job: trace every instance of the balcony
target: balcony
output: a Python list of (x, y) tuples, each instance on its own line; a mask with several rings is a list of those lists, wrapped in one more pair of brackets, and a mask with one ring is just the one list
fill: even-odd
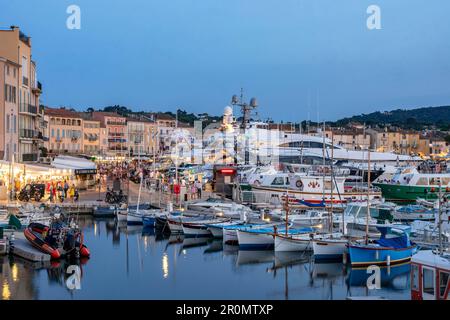
[(126, 124), (125, 122), (115, 121), (109, 120), (105, 123), (108, 125), (118, 125), (125, 126)]
[(114, 145), (108, 147), (110, 148), (107, 148), (111, 151), (126, 151), (129, 149), (125, 146), (112, 146)]
[(28, 129), (20, 129), (19, 132), (19, 136), (20, 138), (31, 139), (38, 139), (43, 140), (44, 138), (42, 132), (36, 130)]
[(23, 154), (22, 157), (22, 161), (25, 162), (34, 162), (38, 160), (38, 154), (32, 153), (28, 153), (30, 154)]
[(125, 136), (125, 133), (117, 132), (109, 132), (109, 136), (114, 137), (121, 137)]
[(42, 92), (42, 85), (38, 80), (36, 83), (32, 85), (32, 89), (33, 93), (40, 95)]
[(20, 105), (19, 112), (24, 113), (26, 113), (36, 115), (37, 113), (38, 108), (37, 107), (30, 104), (22, 103)]

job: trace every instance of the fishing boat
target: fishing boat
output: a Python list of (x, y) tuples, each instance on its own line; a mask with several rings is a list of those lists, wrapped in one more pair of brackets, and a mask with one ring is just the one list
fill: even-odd
[(128, 211), (127, 216), (127, 224), (130, 225), (142, 225), (143, 223), (142, 219), (143, 215), (141, 212), (133, 211)]
[(209, 229), (208, 225), (211, 224), (226, 222), (228, 220), (220, 219), (211, 219), (209, 220), (198, 220), (183, 222), (182, 225), (183, 234), (187, 237), (208, 237), (212, 236), (211, 232)]
[(183, 223), (188, 222), (193, 222), (211, 219), (211, 216), (207, 215), (187, 216), (186, 216), (182, 214), (170, 214), (167, 218), (167, 223), (170, 229), (171, 234), (172, 233), (183, 233)]
[(245, 222), (241, 221), (227, 221), (229, 222), (225, 222), (210, 224), (206, 224), (207, 227), (211, 233), (214, 238), (223, 238), (223, 234), (224, 228), (231, 226), (240, 225), (241, 225)]
[(289, 227), (286, 231), (285, 226), (274, 226), (266, 228), (250, 228), (238, 229), (237, 233), (239, 248), (241, 250), (269, 250), (274, 249), (274, 238), (277, 233), (289, 235), (293, 235), (308, 234), (315, 232), (315, 229), (311, 228), (293, 228)]
[[(426, 200), (433, 200), (438, 198), (439, 189), (444, 192), (450, 188), (450, 173), (437, 170), (427, 170), (423, 167), (415, 168), (417, 167), (408, 167), (404, 168), (399, 168), (397, 172), (393, 175), (392, 179), (388, 181), (384, 180), (377, 180), (372, 184), (380, 188), (383, 196), (388, 201), (414, 201), (420, 198)], [(438, 185), (440, 181), (442, 185)]]
[(157, 218), (160, 217), (165, 217), (170, 213), (166, 211), (153, 209), (154, 210), (147, 210), (143, 212), (142, 218), (142, 222), (145, 228), (146, 227), (150, 227), (155, 228), (157, 223)]
[(341, 260), (347, 252), (347, 245), (349, 240), (343, 237), (343, 234), (339, 233), (335, 233), (333, 234), (329, 234), (319, 235), (314, 239), (312, 243), (314, 256), (315, 261), (328, 261)]
[(281, 251), (279, 252), (290, 251), (308, 251), (312, 250), (313, 242), (313, 236), (309, 234), (303, 235), (304, 234), (298, 235), (293, 235), (287, 236), (279, 233), (275, 234), (274, 243), (274, 249), (276, 252)]
[(233, 245), (237, 245), (238, 243), (237, 230), (242, 229), (252, 229), (268, 227), (275, 225), (276, 224), (260, 223), (244, 223), (242, 224), (238, 224), (234, 225), (226, 226), (223, 227), (223, 242), (224, 244)]
[(353, 266), (386, 265), (391, 265), (398, 264), (409, 261), (417, 249), (417, 245), (410, 241), (408, 232), (406, 229), (401, 236), (388, 237), (391, 230), (391, 226), (379, 225), (378, 227), (381, 233), (380, 239), (362, 244), (349, 244), (348, 247), (351, 265)]

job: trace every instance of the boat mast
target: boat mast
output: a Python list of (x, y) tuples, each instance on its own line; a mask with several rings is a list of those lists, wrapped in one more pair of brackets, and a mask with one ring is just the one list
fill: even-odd
[[(326, 206), (325, 195), (325, 122), (323, 122), (323, 130), (322, 134), (323, 140), (323, 146), (322, 150), (323, 156), (323, 162), (322, 160), (323, 168), (322, 167), (323, 174), (323, 180), (322, 184), (323, 196), (323, 201)], [(319, 123), (318, 121), (318, 125), (319, 127)]]
[(288, 224), (289, 206), (289, 202), (288, 189), (286, 189), (286, 196), (284, 208), (285, 212), (285, 232), (286, 238), (288, 235)]
[(333, 201), (334, 179), (334, 169), (333, 165), (334, 157), (334, 138), (333, 131), (331, 128), (331, 141), (332, 139), (331, 148), (331, 166), (330, 164), (331, 170), (331, 191), (330, 193), (331, 197), (331, 201), (330, 220), (330, 232), (333, 233)]
[(370, 150), (368, 147), (368, 169), (367, 174), (368, 172), (367, 191), (367, 207), (366, 226), (366, 245), (368, 244), (369, 232), (369, 226), (370, 208), (370, 202), (369, 198), (370, 192), (370, 175), (371, 171), (370, 166)]
[(442, 233), (442, 222), (441, 218), (442, 212), (442, 196), (441, 189), (442, 185), (441, 178), (439, 178), (439, 192), (438, 197), (439, 195), (439, 201), (438, 206), (439, 204), (438, 213), (438, 229), (439, 235), (438, 233), (439, 245), (439, 255), (442, 255), (443, 253)]

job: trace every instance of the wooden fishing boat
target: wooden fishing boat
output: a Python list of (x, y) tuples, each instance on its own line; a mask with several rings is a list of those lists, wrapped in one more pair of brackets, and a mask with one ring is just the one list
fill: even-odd
[(387, 265), (391, 265), (398, 264), (409, 261), (417, 249), (417, 245), (410, 241), (408, 233), (406, 232), (399, 236), (391, 237), (387, 237), (388, 234), (391, 228), (390, 226), (378, 226), (381, 233), (381, 238), (370, 243), (358, 244), (349, 244), (348, 247), (350, 258), (351, 266)]

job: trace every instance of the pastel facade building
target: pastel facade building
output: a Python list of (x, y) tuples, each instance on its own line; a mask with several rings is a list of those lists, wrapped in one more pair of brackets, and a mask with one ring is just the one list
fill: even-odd
[(37, 64), (32, 58), (32, 49), (31, 38), (22, 33), (19, 28), (14, 26), (7, 30), (0, 30), (0, 87), (2, 92), (0, 96), (0, 119), (4, 119), (0, 125), (0, 157), (9, 161), (14, 153), (16, 162), (38, 162), (41, 150), (44, 144), (44, 137), (43, 133), (44, 127), (43, 115), (44, 111), (40, 106), (40, 96), (42, 92), (42, 86), (37, 77)]

